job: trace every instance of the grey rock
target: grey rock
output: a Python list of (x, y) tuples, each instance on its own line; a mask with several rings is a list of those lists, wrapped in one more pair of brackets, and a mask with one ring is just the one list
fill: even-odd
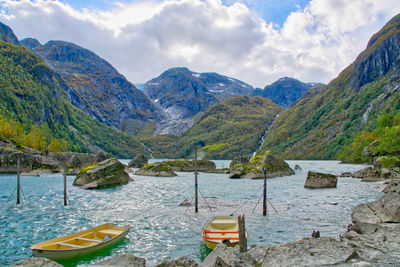
[(357, 263), (352, 264), (352, 267), (368, 267), (372, 266), (372, 264), (368, 262), (362, 261)]
[(138, 155), (128, 163), (128, 167), (133, 168), (140, 168), (144, 166), (144, 165), (148, 163), (148, 161), (147, 157), (142, 154), (140, 154)]
[(144, 166), (136, 171), (135, 170), (135, 175), (151, 176), (168, 177), (177, 176), (177, 175), (172, 169), (172, 168), (167, 165), (166, 165), (161, 162), (155, 162), (157, 163), (143, 165)]
[(368, 179), (373, 180), (371, 179), (380, 180), (380, 175), (379, 171), (372, 167), (366, 167), (366, 168), (353, 172), (352, 175), (353, 178), (359, 178)]
[(184, 256), (156, 265), (156, 267), (195, 267), (199, 266), (197, 262), (194, 260), (185, 256)]
[(123, 254), (101, 261), (96, 263), (95, 265), (100, 267), (101, 266), (129, 267), (133, 266), (138, 267), (145, 267), (146, 265), (146, 259), (138, 257), (132, 254)]
[(352, 248), (335, 239), (328, 237), (324, 237), (322, 238), (304, 238), (300, 240), (280, 245), (269, 247), (265, 255), (262, 266), (264, 267), (273, 266), (319, 266), (334, 265), (346, 262), (355, 256), (355, 250)]
[(46, 258), (36, 257), (32, 257), (34, 258), (26, 258), (16, 263), (10, 265), (10, 267), (18, 267), (16, 266), (23, 267), (62, 267), (62, 265), (61, 265), (56, 262), (50, 260)]
[(294, 169), (297, 170), (302, 170), (302, 169), (299, 165), (295, 165)]
[(304, 187), (307, 188), (315, 189), (320, 188), (329, 188), (336, 187), (337, 185), (337, 178), (336, 176), (331, 174), (327, 174), (310, 171), (309, 170)]
[(229, 174), (229, 178), (242, 178), (240, 177), (244, 174), (244, 170), (242, 169), (237, 168), (239, 169), (234, 169), (230, 170)]
[(96, 160), (97, 162), (101, 162), (107, 159), (111, 158), (111, 155), (103, 150), (100, 149), (100, 150), (96, 152)]
[(83, 168), (79, 174), (74, 181), (73, 185), (81, 186), (85, 189), (93, 189), (125, 184), (132, 180), (129, 175), (125, 170), (124, 165), (116, 159), (112, 158), (99, 163), (93, 165), (89, 165)]

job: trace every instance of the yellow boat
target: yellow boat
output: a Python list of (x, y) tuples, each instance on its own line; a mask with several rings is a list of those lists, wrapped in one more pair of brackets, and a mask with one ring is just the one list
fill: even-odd
[(119, 227), (112, 223), (107, 223), (102, 225), (80, 232), (43, 242), (35, 244), (30, 247), (32, 251), (33, 256), (38, 257), (44, 257), (53, 260), (62, 260), (69, 259), (89, 254), (102, 249), (116, 243), (124, 238), (128, 233), (130, 229), (129, 225)]
[[(208, 248), (213, 249), (220, 243), (223, 243), (227, 245), (232, 247), (239, 244), (239, 238), (238, 221), (236, 217), (230, 216), (215, 216), (208, 221), (208, 222), (204, 227), (202, 231), (202, 235), (204, 242)], [(247, 233), (246, 236), (247, 239)]]

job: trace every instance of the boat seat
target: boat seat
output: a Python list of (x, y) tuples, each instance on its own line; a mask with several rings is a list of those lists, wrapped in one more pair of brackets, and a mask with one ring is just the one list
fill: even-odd
[(117, 235), (121, 234), (122, 231), (120, 230), (109, 229), (103, 229), (105, 230), (100, 230), (97, 232), (107, 235), (111, 235), (109, 236), (113, 237)]
[(204, 239), (211, 240), (239, 240), (239, 237), (235, 237), (221, 236), (217, 237), (203, 236)]
[(226, 220), (220, 219), (222, 220), (215, 220), (211, 222), (211, 225), (215, 227), (216, 228), (224, 229), (233, 227), (238, 224), (237, 223), (232, 221), (233, 220)]
[(82, 237), (78, 237), (76, 238), (77, 240), (86, 241), (99, 243), (103, 242), (101, 240), (91, 239)]
[(236, 230), (225, 230), (227, 231), (221, 230), (206, 230), (203, 232), (208, 233), (215, 233), (224, 234), (235, 233), (239, 233), (239, 231), (238, 230), (234, 231)]
[(59, 242), (56, 244), (69, 247), (78, 248), (83, 248), (83, 246), (71, 244), (67, 243)]

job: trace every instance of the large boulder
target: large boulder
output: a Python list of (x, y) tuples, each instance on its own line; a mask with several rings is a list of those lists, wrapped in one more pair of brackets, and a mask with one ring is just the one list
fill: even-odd
[(133, 168), (140, 168), (144, 166), (146, 164), (148, 164), (148, 160), (147, 157), (142, 154), (140, 154), (138, 155), (128, 163), (128, 167)]
[(177, 176), (177, 174), (173, 171), (171, 167), (167, 165), (162, 162), (157, 162), (155, 163), (147, 164), (142, 167), (135, 172), (135, 175), (152, 176), (168, 177)]
[(334, 175), (330, 174), (326, 174), (317, 172), (309, 171), (306, 180), (304, 187), (307, 188), (315, 189), (320, 188), (332, 188), (337, 187), (337, 177)]
[[(163, 164), (170, 167), (173, 171), (186, 172), (193, 172), (195, 167), (194, 160), (179, 159), (177, 160), (172, 160), (164, 161)], [(211, 172), (216, 170), (216, 165), (214, 162), (207, 160), (203, 159), (201, 160), (197, 160), (197, 170), (200, 172)]]
[(195, 267), (199, 266), (197, 262), (194, 260), (185, 256), (184, 256), (156, 265), (156, 267)]
[(248, 163), (244, 165), (243, 163), (239, 162), (235, 164), (231, 164), (230, 175), (231, 173), (232, 178), (236, 177), (242, 172), (241, 177), (246, 178), (256, 179), (260, 179), (264, 177), (264, 168), (266, 171), (266, 177), (269, 178), (282, 176), (286, 176), (296, 174), (289, 166), (286, 162), (276, 157), (269, 151), (262, 154), (253, 156)]
[(97, 160), (101, 158), (100, 156), (93, 154), (86, 153), (66, 152), (52, 152), (48, 155), (58, 160), (61, 164), (62, 166), (66, 166), (66, 168), (67, 174), (74, 175), (78, 175), (80, 171), (83, 167), (96, 162), (100, 162), (103, 160)]
[(81, 171), (76, 178), (72, 185), (81, 186), (86, 189), (91, 189), (102, 188), (117, 185), (125, 184), (132, 180), (128, 174), (125, 170), (125, 166), (115, 158), (111, 158), (101, 162), (88, 165), (81, 169)]
[(145, 267), (146, 265), (146, 259), (138, 257), (132, 254), (122, 254), (96, 263), (95, 266), (101, 267), (99, 266), (109, 267), (113, 266), (124, 267), (129, 267), (133, 266), (138, 267)]
[(349, 261), (355, 254), (355, 250), (347, 245), (331, 237), (325, 237), (321, 238), (307, 238), (279, 245), (271, 246), (252, 245), (246, 253), (239, 253), (239, 247), (228, 247), (223, 244), (219, 244), (214, 250), (203, 262), (200, 267), (223, 266), (262, 266), (266, 267), (271, 266), (328, 266), (335, 265)]
[(26, 258), (16, 263), (10, 265), (10, 267), (62, 267), (62, 265), (61, 265), (56, 262), (50, 260), (46, 258), (38, 257), (35, 257), (31, 258)]

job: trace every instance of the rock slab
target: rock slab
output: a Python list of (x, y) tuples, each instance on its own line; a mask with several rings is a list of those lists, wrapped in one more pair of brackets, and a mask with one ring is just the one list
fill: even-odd
[(327, 174), (309, 171), (306, 180), (304, 187), (307, 188), (315, 189), (320, 188), (332, 188), (337, 187), (337, 178), (336, 176), (331, 174)]

